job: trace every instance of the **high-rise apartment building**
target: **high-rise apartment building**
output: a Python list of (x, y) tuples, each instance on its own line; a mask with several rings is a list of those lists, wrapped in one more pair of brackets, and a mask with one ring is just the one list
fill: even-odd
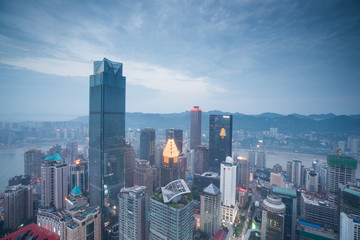
[(147, 192), (149, 196), (152, 196), (153, 192), (154, 180), (154, 175), (153, 170), (151, 166), (147, 160), (140, 160), (136, 162), (134, 173), (134, 185), (140, 186), (144, 186), (146, 187), (145, 191)]
[(228, 156), (232, 157), (232, 115), (210, 115), (209, 130), (209, 168), (213, 171), (220, 172), (220, 165), (223, 160)]
[(226, 157), (226, 161), (221, 162), (220, 177), (220, 190), (221, 194), (222, 212), (222, 219), (227, 222), (232, 223), (234, 222), (237, 210), (236, 197), (236, 190), (237, 170), (237, 166), (231, 157)]
[(33, 149), (26, 151), (24, 154), (24, 174), (30, 176), (31, 178), (32, 179), (41, 177), (41, 164), (44, 157), (43, 153), (39, 150), (35, 149)]
[(208, 170), (208, 162), (209, 154), (208, 149), (206, 146), (202, 145), (199, 145), (194, 148), (194, 173), (197, 174), (201, 174)]
[(175, 143), (180, 154), (181, 153), (183, 152), (183, 130), (179, 129), (175, 129), (173, 128), (171, 129), (167, 129), (166, 132), (166, 142), (170, 139), (174, 139), (175, 141)]
[(125, 170), (125, 187), (133, 187), (134, 185), (134, 178), (135, 160), (135, 151), (133, 147), (128, 143), (127, 143), (124, 149)]
[(248, 188), (249, 186), (250, 171), (249, 170), (249, 162), (246, 160), (242, 159), (237, 161), (237, 182), (236, 184), (239, 189), (239, 187), (244, 188)]
[(141, 130), (140, 139), (140, 159), (150, 161), (151, 166), (152, 165), (155, 165), (155, 129), (151, 128), (146, 128)]
[(33, 202), (32, 187), (29, 185), (25, 186), (20, 184), (18, 185), (10, 186), (6, 187), (4, 197), (4, 228), (15, 229), (33, 217)]
[(194, 149), (196, 146), (201, 145), (201, 118), (202, 110), (198, 107), (200, 106), (194, 106), (191, 110), (191, 114), (190, 135), (190, 149)]
[(193, 228), (194, 224), (193, 211), (193, 202), (190, 196), (191, 192), (183, 179), (179, 179), (171, 182), (166, 186), (161, 188), (161, 193), (154, 193), (150, 200), (150, 240), (161, 240), (174, 239), (189, 240), (193, 239)]
[(343, 212), (341, 212), (340, 215), (340, 238), (341, 240), (343, 239), (360, 240), (360, 217), (359, 215), (347, 214)]
[(266, 199), (262, 202), (262, 214), (261, 235), (261, 239), (265, 240), (268, 239), (283, 239), (284, 235), (285, 212), (286, 208), (282, 201), (280, 197), (276, 195), (268, 195)]
[(360, 216), (360, 187), (358, 187), (353, 185), (349, 185), (345, 187), (340, 191), (339, 204), (340, 208), (340, 212), (343, 212), (347, 214), (353, 214), (359, 216)]
[(205, 233), (209, 236), (215, 236), (221, 225), (221, 194), (219, 189), (214, 184), (210, 184), (209, 186), (205, 188), (201, 194), (200, 199), (200, 230)]
[(259, 151), (258, 154), (257, 158), (257, 162), (256, 167), (261, 169), (265, 169), (266, 167), (266, 152), (264, 151)]
[(76, 159), (70, 166), (70, 173), (69, 171), (70, 177), (70, 189), (72, 189), (76, 186), (77, 186), (81, 189), (80, 190), (84, 192), (88, 192), (89, 190), (89, 165), (88, 161), (81, 159)]
[(297, 211), (297, 194), (295, 189), (290, 189), (281, 187), (273, 186), (272, 189), (272, 193), (280, 197), (286, 208), (285, 212), (285, 216), (284, 220), (286, 224), (284, 224), (284, 240), (295, 240), (296, 238), (296, 233)]
[(149, 217), (148, 213), (149, 209), (149, 196), (145, 190), (147, 188), (143, 186), (138, 186), (136, 187), (124, 188), (120, 190), (119, 199), (119, 240), (126, 240), (130, 239), (139, 240), (144, 240), (148, 239), (149, 231)]
[(61, 209), (65, 207), (65, 198), (68, 194), (68, 168), (67, 164), (63, 163), (63, 160), (57, 152), (54, 155), (46, 157), (42, 164), (41, 169), (41, 201), (43, 206), (46, 207), (54, 206), (57, 209)]
[[(99, 206), (103, 218), (109, 218), (112, 211), (108, 210), (118, 205), (117, 196), (120, 190), (125, 185), (124, 168), (124, 159), (125, 131), (125, 97), (126, 79), (123, 75), (123, 64), (111, 61), (105, 58), (101, 61), (95, 61), (93, 74), (90, 77), (90, 102), (89, 125), (89, 150), (90, 192), (90, 206)], [(118, 216), (116, 214), (111, 216)]]
[(163, 160), (161, 168), (161, 186), (165, 186), (166, 185), (170, 182), (172, 181), (180, 178), (180, 168), (178, 159), (179, 155), (179, 150), (178, 152), (177, 147), (174, 139), (169, 139), (167, 142), (163, 152)]
[(302, 166), (301, 161), (295, 159), (292, 161), (288, 161), (287, 164), (287, 181), (290, 182), (294, 183), (294, 186), (298, 188), (302, 186), (302, 175), (303, 177), (302, 170)]
[(347, 185), (348, 184), (354, 182), (355, 178), (355, 172), (357, 168), (357, 162), (354, 158), (350, 157), (336, 156), (329, 156), (327, 157), (328, 169), (328, 184), (327, 188), (329, 192), (335, 194), (339, 189), (339, 184)]

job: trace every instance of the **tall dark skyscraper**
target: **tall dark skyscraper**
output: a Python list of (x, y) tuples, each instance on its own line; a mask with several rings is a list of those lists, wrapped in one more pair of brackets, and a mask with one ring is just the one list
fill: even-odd
[(155, 165), (155, 129), (151, 128), (144, 128), (146, 129), (142, 129), (140, 135), (140, 159), (144, 160), (148, 160), (150, 163), (150, 165)]
[(99, 205), (102, 211), (105, 220), (110, 217), (108, 207), (117, 206), (117, 195), (124, 186), (124, 155), (123, 151), (125, 143), (125, 86), (126, 78), (122, 75), (123, 63), (112, 62), (105, 58), (103, 60), (94, 62), (94, 73), (90, 77), (90, 97), (89, 132), (89, 140), (90, 190), (90, 205)]
[(166, 132), (166, 141), (167, 143), (168, 139), (174, 139), (175, 141), (175, 143), (180, 154), (181, 152), (182, 154), (183, 144), (183, 130), (179, 129), (175, 129), (171, 128), (173, 129), (167, 129)]
[(220, 170), (220, 163), (224, 161), (227, 156), (232, 156), (232, 115), (210, 115), (209, 132), (209, 167), (212, 171), (219, 172)]
[(198, 107), (200, 106), (194, 106), (191, 110), (191, 119), (190, 142), (190, 148), (193, 149), (197, 146), (200, 145), (201, 145), (201, 118), (202, 110)]

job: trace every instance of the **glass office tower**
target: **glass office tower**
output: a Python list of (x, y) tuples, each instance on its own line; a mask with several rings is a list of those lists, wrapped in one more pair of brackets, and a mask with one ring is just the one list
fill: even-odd
[(125, 143), (125, 85), (126, 79), (122, 74), (123, 64), (110, 61), (104, 57), (103, 61), (94, 61), (94, 73), (90, 77), (90, 103), (89, 126), (89, 150), (90, 194), (90, 202), (91, 206), (99, 205), (103, 213), (102, 215), (107, 222), (110, 217), (117, 216), (114, 210), (109, 211), (117, 205), (117, 195), (124, 186), (124, 155), (123, 151)]
[(220, 173), (220, 163), (225, 160), (227, 156), (232, 156), (232, 115), (210, 115), (209, 130), (209, 167), (212, 171)]

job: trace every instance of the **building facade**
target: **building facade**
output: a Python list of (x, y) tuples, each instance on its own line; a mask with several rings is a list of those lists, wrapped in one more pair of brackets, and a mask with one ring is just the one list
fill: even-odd
[(135, 160), (135, 151), (133, 147), (128, 142), (125, 146), (124, 152), (125, 168), (125, 187), (133, 187), (134, 185), (134, 178)]
[(166, 142), (170, 139), (174, 139), (175, 141), (175, 143), (180, 154), (183, 152), (183, 130), (179, 129), (175, 129), (173, 128), (171, 129), (167, 129), (166, 132)]
[(220, 172), (220, 165), (223, 160), (228, 156), (232, 157), (232, 115), (210, 115), (209, 130), (209, 168), (213, 171)]
[(355, 178), (355, 172), (357, 168), (357, 161), (353, 158), (349, 157), (335, 156), (329, 156), (327, 157), (328, 169), (328, 181), (327, 190), (331, 193), (335, 194), (338, 192), (339, 188), (339, 184), (347, 185), (348, 184), (354, 182)]
[(249, 166), (249, 162), (246, 160), (238, 160), (237, 163), (237, 182), (236, 184), (238, 188), (246, 188), (246, 190), (249, 186), (250, 171)]
[(316, 171), (308, 169), (306, 169), (306, 190), (307, 192), (316, 193), (318, 192), (319, 180), (319, 175)]
[(196, 145), (198, 146), (194, 147), (194, 173), (197, 174), (201, 174), (208, 170), (208, 165), (209, 153), (207, 147), (203, 145)]
[(81, 159), (76, 159), (70, 166), (70, 173), (69, 171), (70, 177), (70, 189), (72, 189), (76, 186), (77, 186), (84, 192), (88, 192), (89, 190), (89, 162), (85, 160)]
[(174, 139), (168, 139), (168, 140), (164, 149), (163, 154), (163, 160), (161, 168), (161, 186), (165, 186), (166, 185), (170, 182), (172, 181), (180, 178), (180, 168), (178, 159), (179, 157), (179, 152), (178, 150)]
[(31, 150), (25, 152), (24, 155), (24, 174), (29, 176), (33, 179), (42, 177), (41, 176), (41, 164), (44, 157), (43, 153), (39, 150), (35, 149), (31, 149)]

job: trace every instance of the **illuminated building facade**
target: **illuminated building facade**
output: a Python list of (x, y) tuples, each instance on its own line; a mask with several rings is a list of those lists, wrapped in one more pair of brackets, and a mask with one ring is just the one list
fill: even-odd
[(161, 186), (165, 186), (166, 185), (170, 182), (174, 180), (179, 179), (180, 175), (180, 167), (178, 159), (179, 157), (179, 152), (178, 150), (174, 139), (168, 139), (168, 140), (164, 149), (163, 154), (163, 160), (161, 170)]
[(126, 78), (122, 75), (123, 71), (123, 64), (111, 61), (105, 58), (101, 61), (95, 61), (93, 75), (90, 75), (90, 102), (89, 125), (89, 151), (90, 191), (90, 206), (99, 206), (103, 217), (107, 219), (111, 217), (109, 209), (117, 205), (117, 196), (121, 188), (123, 188), (125, 183), (124, 172), (124, 156), (123, 152), (125, 141), (125, 90)]
[(210, 115), (209, 130), (209, 167), (212, 171), (216, 172), (220, 172), (220, 166), (221, 162), (225, 160), (227, 156), (232, 156), (232, 115)]
[(180, 154), (183, 150), (183, 130), (179, 129), (175, 129), (173, 128), (171, 129), (167, 129), (166, 132), (166, 141), (167, 143), (168, 139), (174, 139), (175, 141), (175, 143)]
[(201, 145), (201, 126), (202, 114), (202, 110), (198, 107), (200, 106), (195, 106), (191, 109), (190, 118), (191, 116), (190, 135), (190, 149), (194, 149), (197, 146)]
[(144, 128), (146, 129), (142, 129), (140, 135), (140, 159), (150, 161), (150, 165), (155, 165), (155, 129), (151, 128)]

